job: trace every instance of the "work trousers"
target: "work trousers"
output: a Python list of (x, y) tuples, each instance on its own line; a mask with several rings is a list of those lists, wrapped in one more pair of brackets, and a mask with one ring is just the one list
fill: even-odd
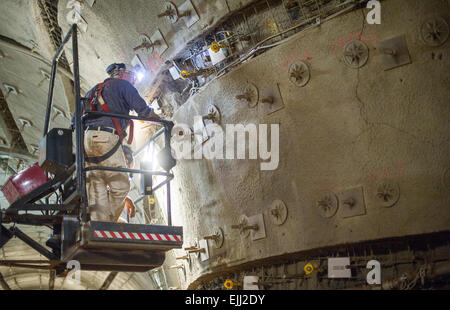
[[(95, 170), (93, 171), (88, 171), (86, 176), (87, 186), (88, 203), (90, 212), (90, 218), (94, 221), (117, 222), (123, 210), (124, 205), (124, 201), (130, 189), (130, 184), (127, 173), (108, 171)], [(120, 136), (108, 132), (97, 130), (85, 130), (84, 146), (87, 157), (92, 157), (104, 155), (116, 145)], [(90, 163), (86, 162), (86, 167), (93, 166), (118, 167), (126, 167), (126, 162), (122, 147), (119, 147), (117, 151), (110, 157), (99, 163)]]

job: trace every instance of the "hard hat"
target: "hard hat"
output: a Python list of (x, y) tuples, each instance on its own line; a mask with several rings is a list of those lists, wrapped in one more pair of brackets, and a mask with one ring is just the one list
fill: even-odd
[(108, 75), (112, 75), (117, 72), (121, 69), (125, 70), (126, 69), (126, 65), (123, 63), (114, 63), (110, 65), (106, 68), (106, 71)]

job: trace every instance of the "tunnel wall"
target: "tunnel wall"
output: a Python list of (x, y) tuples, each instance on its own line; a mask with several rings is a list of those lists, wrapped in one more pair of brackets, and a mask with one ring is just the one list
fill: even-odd
[[(215, 248), (209, 240), (209, 259), (204, 261), (194, 257), (186, 272), (186, 284), (228, 266), (237, 266), (259, 259), (340, 244), (347, 244), (378, 239), (445, 231), (450, 228), (449, 193), (450, 142), (449, 69), (449, 41), (438, 47), (427, 46), (420, 38), (420, 27), (427, 18), (441, 16), (448, 21), (449, 1), (396, 1), (382, 1), (381, 24), (368, 25), (365, 20), (368, 10), (356, 10), (296, 34), (286, 42), (246, 62), (227, 74), (210, 82), (174, 113), (174, 122), (188, 124), (192, 129), (195, 115), (206, 115), (210, 104), (217, 106), (221, 115), (220, 125), (225, 129), (227, 124), (279, 124), (279, 164), (276, 170), (261, 171), (259, 159), (226, 160), (222, 159), (180, 160), (174, 169), (175, 177), (172, 187), (174, 225), (184, 225), (185, 246), (191, 245), (221, 227), (225, 238), (222, 248)], [(379, 46), (383, 41), (402, 35), (405, 39), (412, 62), (386, 71)], [(270, 95), (283, 102), (284, 108), (268, 115), (267, 104), (261, 103), (251, 109), (244, 100), (234, 98), (243, 92), (248, 81), (257, 86), (261, 99)], [(343, 49), (346, 43), (359, 38), (369, 47), (369, 59), (363, 67), (355, 69), (344, 64)], [(230, 225), (238, 225), (241, 215), (252, 216), (263, 214), (266, 237), (258, 240), (243, 236)], [(299, 60), (305, 61), (310, 70), (310, 80), (303, 88), (289, 82), (289, 66)], [(275, 199), (282, 199), (288, 210), (287, 221), (277, 226), (268, 210)], [(349, 210), (342, 199), (350, 189), (355, 196), (362, 195), (362, 214), (346, 217)], [(324, 217), (320, 212), (324, 193), (336, 200), (337, 211), (332, 217)], [(391, 191), (393, 203), (389, 208), (380, 195), (384, 183)]]

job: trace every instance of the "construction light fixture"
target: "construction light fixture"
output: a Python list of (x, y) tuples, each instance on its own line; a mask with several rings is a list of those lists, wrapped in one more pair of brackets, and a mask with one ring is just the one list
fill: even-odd
[(154, 142), (151, 142), (147, 147), (142, 161), (144, 162), (151, 163), (151, 170), (155, 170), (158, 165), (158, 164), (155, 147)]
[[(152, 175), (143, 173), (140, 177), (141, 178), (140, 187), (140, 193), (143, 195), (153, 195), (153, 187), (152, 189), (153, 184)], [(153, 166), (152, 162), (145, 160), (144, 160), (140, 162), (140, 169), (143, 170), (153, 170), (152, 167)]]
[(156, 157), (159, 164), (162, 168), (168, 172), (171, 169), (176, 165), (176, 161), (173, 157), (171, 153), (171, 149), (170, 146), (166, 146), (158, 153), (157, 157)]
[(158, 166), (162, 168), (167, 171), (168, 171), (176, 165), (176, 161), (173, 157), (171, 153), (171, 147), (165, 147), (158, 152), (155, 146), (155, 142), (151, 142), (147, 148), (142, 161), (140, 162), (146, 162), (152, 170), (156, 170)]

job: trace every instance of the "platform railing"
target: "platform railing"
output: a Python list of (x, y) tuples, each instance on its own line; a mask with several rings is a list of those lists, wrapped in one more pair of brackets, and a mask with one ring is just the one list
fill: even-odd
[(93, 166), (85, 167), (84, 136), (84, 123), (87, 118), (93, 116), (100, 117), (104, 116), (132, 120), (138, 120), (155, 123), (163, 126), (146, 144), (132, 156), (136, 156), (145, 149), (146, 146), (162, 134), (164, 134), (165, 146), (170, 152), (170, 139), (173, 122), (167, 120), (156, 118), (151, 118), (94, 111), (83, 113), (82, 108), (80, 90), (79, 60), (78, 47), (78, 32), (77, 25), (73, 24), (71, 28), (64, 38), (53, 58), (46, 111), (46, 115), (44, 127), (44, 137), (48, 132), (52, 108), (52, 104), (56, 73), (59, 58), (62, 53), (67, 42), (72, 38), (73, 68), (73, 75), (75, 102), (75, 115), (74, 119), (75, 131), (75, 142), (76, 148), (75, 161), (76, 187), (77, 193), (81, 198), (81, 202), (80, 215), (82, 222), (87, 222), (88, 218), (87, 206), (88, 207), (86, 184), (86, 171), (103, 170), (141, 174), (165, 176), (166, 178), (159, 184), (153, 187), (153, 191), (157, 190), (165, 185), (167, 194), (167, 216), (168, 226), (172, 225), (171, 215), (170, 182), (174, 176), (168, 171), (164, 172), (147, 170), (132, 169), (115, 167)]
[[(112, 117), (130, 120), (139, 120), (163, 125), (163, 128), (150, 138), (144, 146), (144, 148), (162, 134), (164, 134), (165, 142), (165, 148), (171, 149), (170, 142), (171, 131), (174, 125), (172, 121), (156, 118), (142, 117), (136, 116), (102, 112), (98, 111), (91, 111), (86, 113), (80, 118), (83, 125), (87, 118), (93, 116), (98, 117), (103, 116)], [(171, 213), (170, 184), (170, 182), (174, 176), (166, 170), (166, 172), (147, 170), (124, 168), (116, 167), (95, 166), (83, 167), (84, 172), (96, 170), (126, 172), (130, 173), (154, 175), (165, 176), (166, 178), (157, 185), (152, 187), (152, 191), (155, 191), (165, 185), (166, 185), (167, 195), (167, 210), (168, 226), (172, 226)], [(133, 154), (134, 157), (144, 149), (142, 148)], [(83, 144), (83, 155), (84, 153), (84, 144), (83, 139), (79, 142)], [(84, 209), (83, 212), (87, 212)]]

